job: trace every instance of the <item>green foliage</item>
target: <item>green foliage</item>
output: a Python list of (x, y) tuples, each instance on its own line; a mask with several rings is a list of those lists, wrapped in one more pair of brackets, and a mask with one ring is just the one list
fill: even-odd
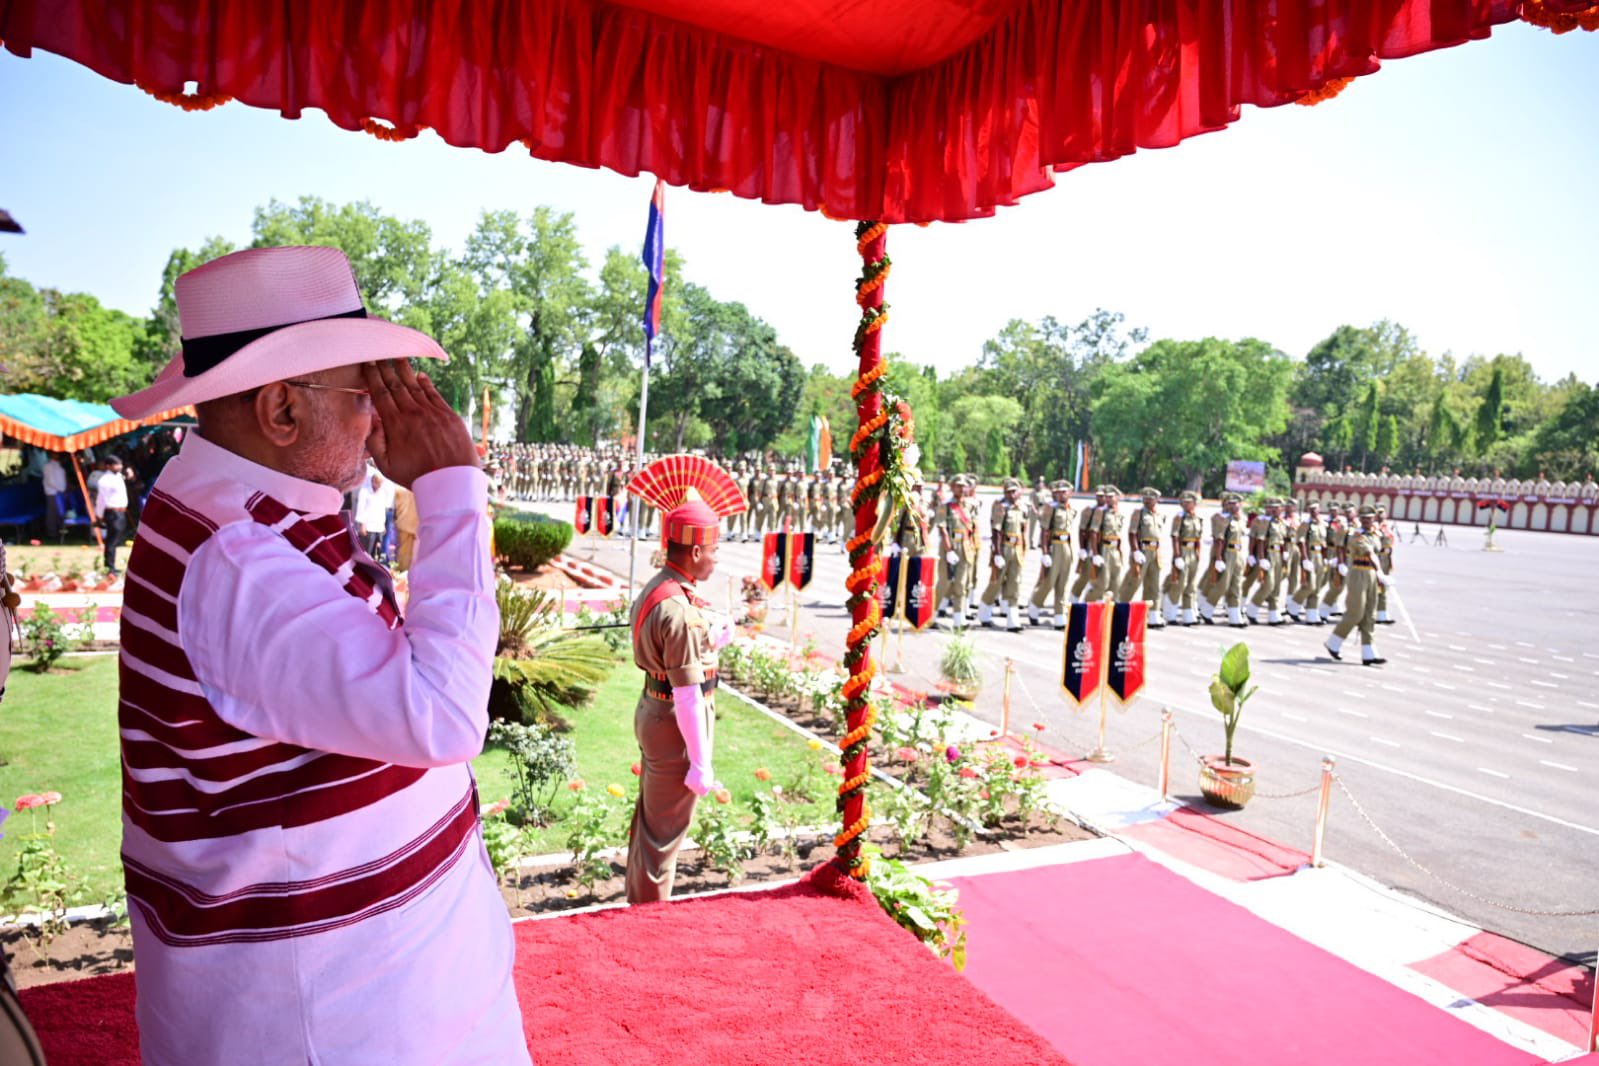
[(884, 858), (876, 847), (867, 844), (863, 849), (869, 863), (867, 883), (883, 910), (899, 924), (916, 936), (939, 958), (947, 958), (958, 972), (965, 968), (967, 945), (966, 922), (958, 906), (958, 892), (946, 886), (942, 887), (896, 860)]
[(486, 814), (481, 820), (481, 830), (486, 852), (496, 876), (502, 880), (515, 869), (525, 850), (525, 836), (519, 828), (510, 824), (504, 809), (491, 814)]
[(1251, 675), (1247, 643), (1239, 642), (1224, 652), (1218, 673), (1211, 678), (1209, 692), (1212, 704), (1223, 717), (1225, 734), (1225, 762), (1231, 764), (1235, 732), (1246, 702), (1259, 690), (1248, 686)]
[(982, 681), (982, 674), (978, 663), (976, 642), (968, 633), (958, 632), (951, 637), (940, 660), (940, 675), (948, 681), (964, 684), (976, 683)]
[(1504, 377), (1503, 369), (1497, 366), (1493, 369), (1490, 382), (1476, 413), (1474, 439), (1479, 453), (1487, 452), (1503, 435), (1505, 418)]
[(102, 306), (93, 295), (62, 292), (51, 288), (37, 289), (25, 280), (8, 276), (0, 259), (0, 351), (5, 354), (7, 391), (34, 392), (57, 397), (101, 402), (147, 384), (150, 374), (137, 355), (145, 333), (144, 324), (123, 312)]
[[(48, 672), (69, 652), (74, 650), (92, 635), (92, 628), (88, 623), (76, 624), (67, 622), (64, 617), (51, 609), (47, 604), (39, 602), (32, 615), (19, 623), (24, 648), (31, 654), (31, 668), (38, 672)], [(93, 611), (86, 611), (87, 616), (92, 619)]]
[(495, 552), (510, 565), (531, 572), (541, 568), (570, 545), (574, 532), (571, 524), (531, 512), (505, 510), (496, 515), (493, 526)]
[(488, 743), (503, 748), (509, 755), (514, 782), (510, 811), (513, 820), (521, 823), (544, 824), (548, 819), (553, 800), (561, 786), (572, 773), (575, 766), (575, 749), (572, 741), (555, 733), (547, 726), (537, 724), (531, 725), (501, 721), (490, 724), (487, 736)]
[(587, 704), (598, 685), (616, 664), (615, 654), (605, 640), (590, 632), (559, 627), (561, 603), (543, 590), (520, 588), (502, 579), (495, 592), (500, 611), (500, 632), (494, 664), (495, 689), (491, 691), (490, 716), (514, 721), (547, 723), (559, 721), (561, 713)]
[(697, 805), (693, 836), (705, 855), (708, 865), (726, 875), (730, 884), (737, 884), (744, 876), (743, 861), (751, 854), (749, 845), (740, 837), (732, 809), (723, 799), (708, 797)]
[(36, 915), (40, 922), (26, 933), (42, 947), (67, 929), (67, 910), (81, 888), (80, 881), (70, 871), (65, 860), (54, 847), (55, 825), (48, 820), (42, 832), (37, 827), (37, 809), (29, 809), (30, 830), (16, 838), (22, 843), (13, 872), (0, 891), (0, 907), (13, 914)]
[(610, 827), (612, 805), (603, 793), (592, 792), (585, 789), (567, 817), (568, 833), (565, 843), (573, 857), (574, 879), (581, 885), (588, 889), (611, 876), (613, 872), (611, 861), (600, 853), (615, 847), (620, 841), (618, 832)]

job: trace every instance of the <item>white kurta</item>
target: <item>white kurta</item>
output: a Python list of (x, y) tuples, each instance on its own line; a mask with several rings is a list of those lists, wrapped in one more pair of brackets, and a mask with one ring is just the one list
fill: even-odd
[[(340, 493), (259, 466), (190, 434), (156, 486), (141, 534), (151, 576), (175, 562), (184, 568), (173, 614), (130, 558), (122, 667), (124, 773), (130, 776), (124, 819), (143, 1060), (147, 1066), (272, 1063), (513, 1064), (530, 1062), (512, 982), (513, 945), (508, 917), (477, 829), (469, 760), (481, 750), (497, 626), (482, 472), (467, 467), (435, 471), (414, 483), (420, 526), (406, 619), (393, 627), (339, 582), (375, 564), (357, 549), (335, 573), (321, 568), (288, 538), (302, 518), (326, 519), (340, 507)], [(160, 720), (129, 704), (162, 692), (204, 697), (220, 722), (188, 712)], [(403, 783), (343, 813), (307, 815), (327, 797), (386, 775)], [(410, 878), (381, 898), (346, 906), (340, 890), (402, 874)], [(277, 523), (235, 517), (264, 496), (292, 510)], [(447, 821), (460, 830), (444, 856), (417, 863)], [(217, 743), (193, 752), (172, 737), (203, 726)], [(196, 812), (172, 798), (185, 788), (201, 798)], [(167, 650), (175, 643), (188, 658), (192, 682)], [(207, 810), (204, 798), (221, 793), (243, 797)], [(244, 811), (239, 832), (214, 829)], [(181, 542), (187, 529), (199, 529), (192, 555)]]

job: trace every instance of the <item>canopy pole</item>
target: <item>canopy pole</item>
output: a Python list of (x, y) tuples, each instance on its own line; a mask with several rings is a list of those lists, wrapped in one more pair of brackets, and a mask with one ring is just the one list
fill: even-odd
[(843, 827), (835, 839), (836, 861), (857, 879), (865, 879), (870, 867), (861, 855), (861, 836), (869, 826), (870, 814), (865, 802), (865, 787), (870, 778), (868, 743), (876, 715), (869, 688), (877, 669), (871, 648), (882, 624), (879, 590), (882, 566), (874, 540), (883, 471), (881, 448), (888, 423), (878, 382), (885, 369), (882, 359), (880, 331), (888, 316), (882, 293), (890, 265), (886, 252), (887, 226), (880, 222), (861, 222), (856, 227), (857, 247), (863, 266), (856, 284), (856, 301), (862, 312), (853, 343), (858, 357), (858, 376), (850, 391), (856, 405), (858, 426), (850, 442), (850, 454), (855, 463), (856, 481), (851, 494), (855, 520), (855, 534), (846, 542), (852, 570), (846, 580), (852, 625), (846, 639), (845, 664), (850, 672), (843, 686), (848, 732), (840, 741), (844, 779), (838, 788)]
[(97, 546), (103, 550), (104, 540), (98, 524), (98, 517), (95, 512), (95, 504), (89, 491), (76, 451), (69, 453), (91, 522), (91, 527)]
[[(644, 464), (646, 423), (651, 361), (652, 338), (646, 337), (646, 354), (641, 386), (636, 447), (636, 467), (641, 471)], [(637, 550), (642, 503), (641, 499), (636, 503), (629, 501), (629, 515), (630, 537), (628, 579), (628, 597), (634, 596), (636, 587), (635, 581)]]

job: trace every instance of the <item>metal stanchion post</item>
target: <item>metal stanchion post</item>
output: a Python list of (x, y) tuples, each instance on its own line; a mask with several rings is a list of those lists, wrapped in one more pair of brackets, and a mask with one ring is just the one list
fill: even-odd
[(1599, 1052), (1599, 980), (1595, 980), (1594, 998), (1591, 1011), (1587, 1051), (1592, 1052)]
[(1011, 707), (1012, 679), (1015, 672), (1015, 665), (1012, 659), (1005, 659), (1002, 705), (1002, 718), (1000, 728), (1000, 738), (1008, 737), (1010, 732), (1010, 721)]
[(1324, 756), (1322, 760), (1322, 775), (1311, 857), (1311, 867), (1319, 868), (1324, 865), (1323, 852), (1324, 837), (1331, 795), (1335, 759), (1331, 756)]
[(1163, 708), (1161, 714), (1162, 720), (1159, 783), (1160, 795), (1163, 803), (1169, 799), (1169, 760), (1171, 745), (1171, 737), (1174, 724), (1172, 712), (1167, 708)]

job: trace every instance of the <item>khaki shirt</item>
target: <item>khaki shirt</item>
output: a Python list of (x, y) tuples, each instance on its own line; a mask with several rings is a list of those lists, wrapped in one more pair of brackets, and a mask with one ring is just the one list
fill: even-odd
[[(673, 687), (702, 684), (717, 665), (716, 654), (711, 645), (708, 621), (690, 598), (693, 594), (694, 585), (671, 568), (663, 568), (649, 581), (633, 604), (631, 621), (635, 664), (642, 670), (656, 677), (663, 677)], [(669, 597), (654, 607), (646, 618), (638, 618), (638, 612), (655, 588), (666, 581), (677, 581), (686, 593)]]
[(1162, 520), (1158, 512), (1151, 512), (1141, 507), (1132, 519), (1132, 534), (1140, 548), (1153, 546), (1158, 547), (1162, 526)]

